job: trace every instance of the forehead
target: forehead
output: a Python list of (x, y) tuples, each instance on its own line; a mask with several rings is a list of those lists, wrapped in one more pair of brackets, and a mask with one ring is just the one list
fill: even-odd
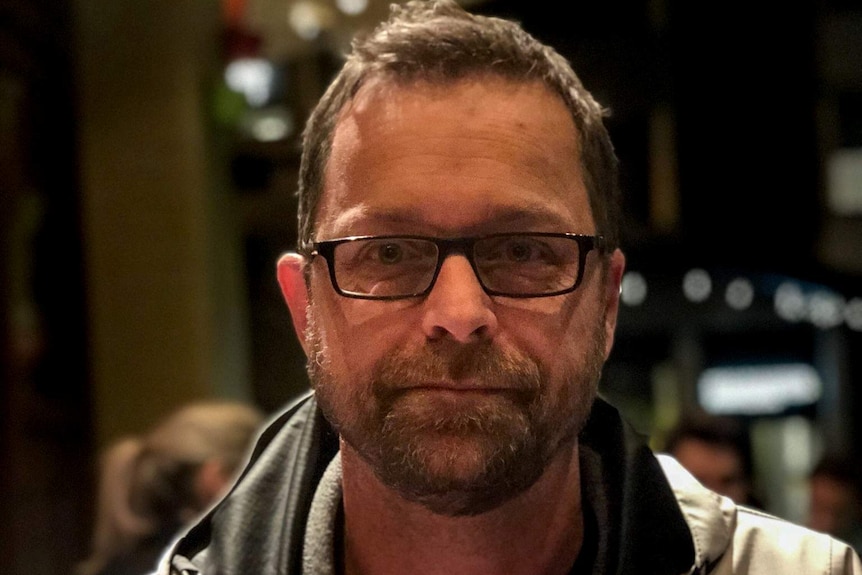
[(405, 226), (421, 225), (426, 232), (455, 233), (474, 228), (515, 226), (535, 228), (540, 221), (547, 228), (592, 232), (593, 226), (582, 172), (577, 131), (568, 110), (559, 97), (539, 82), (517, 83), (491, 76), (439, 84), (419, 83), (401, 84), (376, 79), (363, 86), (338, 118), (324, 180), (324, 191), (317, 219), (318, 237), (381, 232), (378, 228), (403, 221)]

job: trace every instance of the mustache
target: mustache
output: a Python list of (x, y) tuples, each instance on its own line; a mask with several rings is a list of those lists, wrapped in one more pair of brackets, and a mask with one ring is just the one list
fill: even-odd
[(500, 388), (523, 392), (534, 392), (540, 389), (543, 378), (539, 363), (527, 357), (502, 350), (494, 344), (487, 342), (466, 346), (462, 344), (453, 345), (445, 342), (437, 342), (415, 351), (395, 353), (380, 360), (374, 368), (372, 374), (372, 393), (378, 397), (391, 395), (412, 387), (435, 382), (457, 382), (469, 379), (491, 388)]

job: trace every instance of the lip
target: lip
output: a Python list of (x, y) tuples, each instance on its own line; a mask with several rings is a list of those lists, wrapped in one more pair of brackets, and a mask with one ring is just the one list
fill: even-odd
[(390, 395), (390, 401), (409, 400), (431, 405), (451, 405), (451, 406), (471, 404), (475, 402), (497, 401), (522, 402), (523, 398), (516, 388), (497, 387), (475, 384), (467, 385), (461, 382), (455, 383), (446, 383), (438, 382), (428, 384), (412, 385), (393, 390)]
[(512, 391), (508, 388), (504, 387), (494, 387), (478, 381), (472, 380), (465, 380), (463, 381), (444, 381), (424, 382), (420, 384), (410, 386), (409, 389), (434, 391), (473, 392), (489, 392)]
[(446, 392), (458, 394), (491, 394), (511, 392), (514, 389), (502, 387), (494, 387), (476, 382), (434, 382), (408, 386), (404, 391), (429, 392)]

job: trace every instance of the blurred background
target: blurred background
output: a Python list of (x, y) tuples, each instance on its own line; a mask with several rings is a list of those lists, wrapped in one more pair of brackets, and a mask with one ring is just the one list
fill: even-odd
[[(0, 573), (66, 574), (88, 551), (92, 521), (96, 459), (105, 445), (125, 434), (139, 432), (178, 406), (200, 398), (232, 398), (274, 413), (307, 387), (304, 361), (274, 277), (276, 257), (294, 246), (298, 137), (307, 114), (339, 65), (350, 37), (386, 16), (384, 0), (3, 0), (0, 12), (0, 415)], [(629, 257), (618, 336), (601, 388), (656, 445), (685, 412), (704, 411), (737, 419), (751, 432), (755, 470), (766, 510), (800, 522), (807, 513), (806, 477), (826, 448), (859, 459), (862, 365), (862, 4), (857, 0), (801, 0), (797, 2), (648, 0), (551, 3), (520, 0), (462, 1), (476, 12), (512, 17), (570, 59), (586, 85), (612, 112), (608, 125), (621, 159), (627, 213), (623, 245)]]

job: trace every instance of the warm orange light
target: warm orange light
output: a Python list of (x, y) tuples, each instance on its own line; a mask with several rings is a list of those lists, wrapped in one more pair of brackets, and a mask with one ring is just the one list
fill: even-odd
[(239, 26), (245, 10), (246, 4), (246, 0), (223, 0), (223, 13), (225, 24), (228, 26)]

